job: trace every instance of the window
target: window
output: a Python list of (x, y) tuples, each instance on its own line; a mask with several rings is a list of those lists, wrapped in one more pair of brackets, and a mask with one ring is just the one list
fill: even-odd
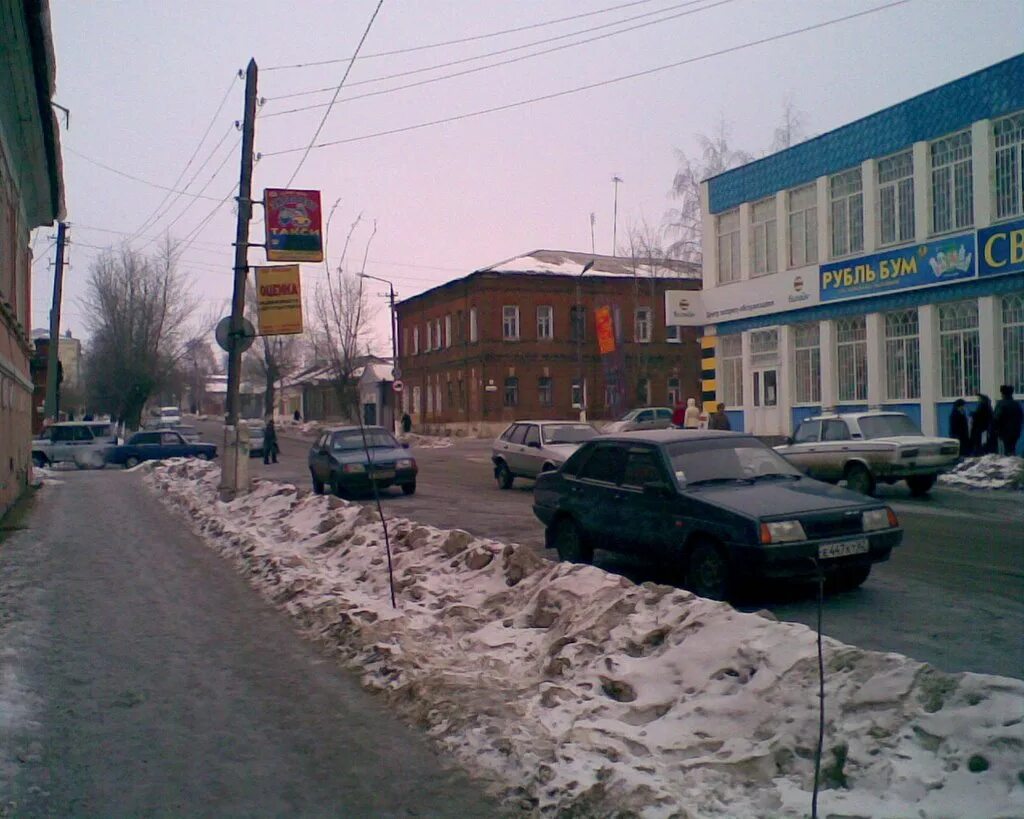
[(421, 399), (421, 390), (420, 386), (414, 386), (412, 392), (412, 414), (420, 414), (422, 404)]
[(823, 422), (823, 427), (821, 441), (842, 441), (850, 439), (849, 429), (846, 423), (840, 420), (827, 420)]
[(776, 201), (773, 196), (755, 203), (752, 208), (751, 262), (753, 276), (777, 272), (777, 232)]
[(571, 403), (573, 408), (581, 408), (583, 405), (583, 399), (585, 392), (585, 382), (582, 382), (578, 379), (573, 379), (571, 387)]
[(528, 425), (524, 424), (517, 424), (514, 428), (509, 438), (510, 443), (522, 445), (525, 441)]
[(795, 397), (796, 403), (819, 403), (821, 399), (820, 360), (820, 325), (816, 321), (793, 326), (794, 347)]
[(470, 310), (470, 342), (477, 342), (479, 337), (478, 336), (477, 307), (472, 307)]
[(667, 403), (673, 406), (681, 401), (682, 396), (681, 391), (680, 379), (676, 377), (672, 377), (667, 380)]
[(441, 319), (437, 319), (435, 323), (435, 343), (434, 348), (439, 351), (442, 347), (442, 326)]
[(413, 354), (418, 355), (420, 351), (419, 346), (419, 327), (417, 326), (413, 328)]
[(884, 245), (913, 241), (915, 231), (913, 177), (913, 158), (912, 151), (908, 150), (895, 155), (879, 160), (877, 167), (878, 180), (880, 243)]
[[(638, 380), (637, 387), (637, 399), (639, 403), (647, 405), (651, 404), (651, 382), (649, 378), (642, 378)], [(652, 417), (645, 420), (653, 420), (653, 412)]]
[(625, 450), (618, 446), (612, 445), (596, 446), (590, 457), (586, 460), (578, 474), (580, 478), (614, 484), (618, 484), (622, 475), (625, 463)]
[(455, 342), (460, 343), (464, 342), (465, 332), (465, 325), (464, 327), (465, 315), (463, 310), (457, 311), (455, 326)]
[(582, 305), (576, 305), (570, 308), (570, 314), (571, 340), (575, 342), (577, 341), (582, 342), (586, 342), (586, 333), (585, 328), (586, 324), (585, 317), (586, 316), (585, 309)]
[(817, 262), (817, 187), (813, 183), (790, 191), (788, 195), (789, 209), (789, 263), (791, 267), (800, 267)]
[(441, 384), (437, 383), (435, 386), (435, 407), (437, 414), (442, 414), (442, 397)]
[(740, 218), (738, 208), (717, 216), (718, 265), (718, 283), (722, 284), (737, 281), (740, 277)]
[(552, 406), (553, 402), (552, 389), (552, 379), (549, 377), (538, 377), (538, 399), (540, 406)]
[(642, 343), (647, 343), (651, 341), (651, 326), (652, 310), (648, 307), (638, 307), (635, 312), (635, 341)]
[(680, 327), (676, 325), (667, 325), (665, 329), (665, 340), (669, 343), (679, 343), (681, 340)]
[(813, 443), (819, 440), (821, 425), (821, 421), (804, 421), (798, 427), (794, 435), (793, 440), (793, 444), (809, 443)]
[(1002, 297), (1001, 303), (1003, 362), (1003, 383), (1012, 385), (1016, 394), (1024, 393), (1024, 293)]
[(402, 349), (400, 352), (401, 355), (408, 354), (409, 348), (409, 327), (403, 328), (402, 341)]
[(510, 441), (511, 438), (518, 425), (512, 424), (501, 434), (500, 439), (507, 442)]
[(537, 309), (537, 338), (540, 340), (548, 340), (553, 338), (553, 307), (549, 306), (539, 306)]
[(503, 340), (519, 340), (519, 307), (514, 306), (503, 306)]
[(891, 400), (896, 399), (920, 399), (920, 349), (918, 333), (918, 313), (916, 309), (908, 309), (884, 314), (885, 338), (886, 384), (886, 397)]
[(433, 322), (428, 320), (425, 326), (426, 335), (425, 340), (425, 351), (430, 352), (433, 348)]
[(504, 406), (509, 407), (514, 407), (518, 406), (519, 398), (519, 386), (517, 377), (506, 377), (504, 384)]
[(447, 393), (447, 405), (450, 409), (455, 406), (454, 393), (454, 385), (452, 381), (446, 381)]
[(752, 331), (750, 337), (751, 358), (753, 366), (761, 366), (779, 364), (778, 349), (778, 331), (775, 327), (771, 329)]
[(980, 390), (980, 349), (977, 301), (964, 301), (939, 305), (940, 367), (941, 392), (943, 397), (950, 398), (975, 395)]
[(934, 142), (930, 145), (932, 210), (932, 233), (940, 233), (973, 225), (972, 151), (970, 131), (964, 131)]
[(1003, 218), (1024, 213), (1024, 111), (1011, 116), (998, 120), (993, 124), (993, 131), (995, 150), (995, 178), (996, 218)]
[(743, 406), (742, 353), (742, 337), (738, 334), (719, 337), (718, 363), (719, 377), (721, 381), (720, 400), (728, 406)]
[(840, 401), (865, 401), (867, 397), (867, 360), (866, 319), (864, 316), (836, 320), (837, 358), (839, 383), (838, 392)]
[(754, 406), (774, 407), (778, 405), (777, 382), (778, 376), (775, 369), (753, 371), (753, 400)]
[(526, 425), (527, 429), (523, 444), (527, 446), (535, 445), (539, 447), (541, 442), (539, 427), (534, 424)]
[(451, 347), (453, 339), (452, 332), (452, 314), (446, 314), (444, 321), (445, 322), (444, 329), (444, 347)]
[(659, 464), (660, 459), (655, 450), (648, 447), (633, 447), (628, 451), (621, 483), (625, 486), (641, 488), (647, 483), (664, 481), (665, 477)]
[(833, 258), (849, 255), (863, 250), (863, 207), (862, 176), (860, 167), (832, 176), (829, 181), (831, 208), (832, 252)]
[(427, 384), (425, 389), (426, 391), (426, 414), (432, 415), (434, 410), (434, 392), (431, 385)]

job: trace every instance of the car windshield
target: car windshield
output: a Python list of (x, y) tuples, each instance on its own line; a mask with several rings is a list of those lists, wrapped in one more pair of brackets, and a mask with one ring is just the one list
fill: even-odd
[[(358, 430), (334, 433), (331, 442), (331, 449), (337, 451), (350, 451), (363, 449), (363, 434)], [(371, 449), (382, 448), (398, 448), (399, 444), (392, 435), (382, 430), (365, 430), (366, 447)]]
[(772, 449), (755, 438), (730, 438), (677, 442), (666, 447), (672, 466), (673, 475), (680, 487), (704, 483), (756, 480), (762, 478), (799, 477), (801, 473)]
[(901, 414), (887, 414), (875, 416), (867, 416), (859, 418), (859, 425), (864, 438), (871, 439), (898, 436), (923, 436), (923, 433), (908, 416)]
[(544, 425), (544, 438), (547, 444), (579, 443), (598, 436), (597, 430), (588, 424), (561, 424), (557, 425)]

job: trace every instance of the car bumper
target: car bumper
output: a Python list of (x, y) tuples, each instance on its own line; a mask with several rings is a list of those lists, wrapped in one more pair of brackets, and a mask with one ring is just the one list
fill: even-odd
[[(401, 470), (389, 470), (385, 472), (385, 476), (378, 477), (375, 482), (378, 488), (386, 488), (396, 485), (406, 485), (414, 483), (419, 470), (411, 469), (403, 469)], [(355, 491), (372, 491), (372, 483), (369, 473), (336, 473), (336, 479), (339, 486), (345, 489)]]
[[(730, 544), (730, 550), (734, 566), (738, 573), (745, 576), (775, 579), (816, 579), (819, 568), (826, 576), (844, 569), (871, 564), (888, 560), (894, 547), (900, 545), (903, 535), (903, 528), (892, 528), (859, 535), (848, 535), (818, 540), (781, 544), (752, 546), (745, 544)], [(868, 539), (869, 551), (840, 557), (819, 558), (820, 546), (829, 543), (856, 540), (859, 536)]]
[(911, 461), (880, 464), (873, 467), (873, 471), (878, 478), (889, 480), (899, 480), (909, 477), (929, 475), (939, 475), (953, 468), (957, 462), (956, 457), (948, 459), (931, 461)]

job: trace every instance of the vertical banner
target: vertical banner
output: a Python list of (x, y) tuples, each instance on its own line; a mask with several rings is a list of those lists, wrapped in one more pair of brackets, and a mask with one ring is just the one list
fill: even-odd
[(296, 261), (323, 262), (322, 222), (320, 192), (315, 190), (293, 190), (268, 188), (264, 190), (266, 256), (268, 261)]
[(614, 419), (624, 414), (625, 394), (623, 352), (621, 343), (621, 320), (619, 307), (616, 305), (599, 307), (595, 311), (596, 332), (605, 384), (605, 402), (607, 410)]
[(257, 306), (259, 330), (261, 336), (293, 334), (303, 333), (302, 303), (299, 265), (282, 265), (267, 267), (256, 267)]

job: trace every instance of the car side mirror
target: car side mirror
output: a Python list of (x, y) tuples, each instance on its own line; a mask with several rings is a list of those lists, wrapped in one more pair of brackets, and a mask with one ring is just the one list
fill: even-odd
[(671, 491), (667, 484), (662, 481), (651, 481), (643, 483), (643, 490), (645, 495), (664, 498), (672, 495)]
[(404, 449), (408, 449), (410, 448), (410, 444), (407, 442), (402, 442), (402, 448)]

